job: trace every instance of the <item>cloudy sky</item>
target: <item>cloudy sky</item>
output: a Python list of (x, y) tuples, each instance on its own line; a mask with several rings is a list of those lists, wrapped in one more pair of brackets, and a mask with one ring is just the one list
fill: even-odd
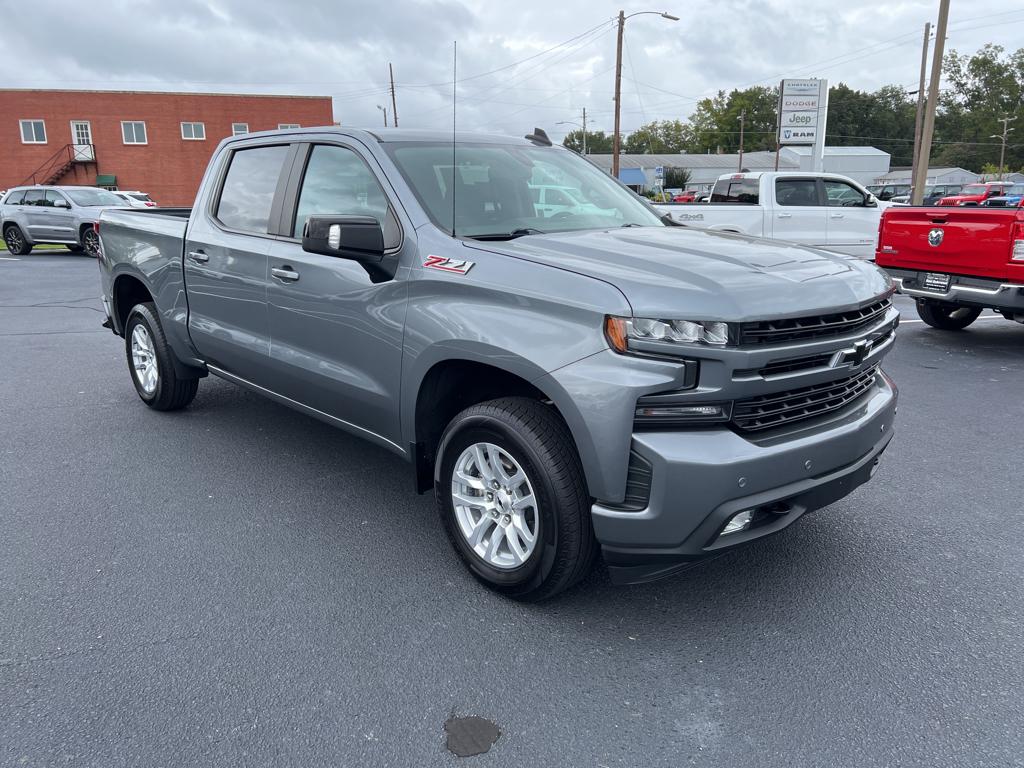
[[(537, 124), (559, 139), (584, 108), (593, 129), (611, 131), (615, 46), (614, 18), (618, 11), (667, 11), (681, 18), (677, 23), (646, 14), (627, 20), (623, 72), (623, 129), (629, 131), (653, 119), (686, 118), (697, 100), (720, 89), (776, 84), (781, 77), (823, 77), (866, 90), (893, 83), (916, 89), (923, 23), (935, 20), (939, 0), (659, 0), (655, 3), (596, 0), (388, 0), (384, 1), (314, 0), (287, 3), (270, 0), (91, 1), (69, 16), (59, 9), (73, 4), (0, 1), (5, 10), (5, 87), (214, 91), (332, 95), (336, 120), (348, 125), (380, 125), (384, 118), (377, 105), (391, 107), (386, 82), (389, 61), (394, 67), (401, 127), (448, 127), (451, 117), (452, 41), (458, 40), (459, 128), (520, 134)], [(1024, 3), (1019, 0), (953, 0), (947, 47), (970, 53), (989, 41), (1013, 49), (1024, 45)], [(64, 26), (63, 44), (41, 46)]]

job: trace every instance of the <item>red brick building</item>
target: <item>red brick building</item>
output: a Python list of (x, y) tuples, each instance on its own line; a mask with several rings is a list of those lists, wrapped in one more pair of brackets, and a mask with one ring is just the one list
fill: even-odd
[(164, 206), (191, 205), (209, 159), (219, 140), (233, 134), (288, 127), (329, 125), (333, 123), (332, 99), (327, 97), (104, 91), (0, 89), (0, 162), (0, 190), (23, 184), (79, 184), (148, 192), (157, 203)]

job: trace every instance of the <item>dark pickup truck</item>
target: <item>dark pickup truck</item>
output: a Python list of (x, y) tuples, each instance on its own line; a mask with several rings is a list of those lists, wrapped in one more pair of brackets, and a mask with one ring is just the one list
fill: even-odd
[[(854, 258), (794, 245), (689, 229), (664, 220), (652, 207), (582, 158), (535, 133), (526, 138), (440, 134), (400, 130), (373, 132), (328, 128), (252, 134), (223, 140), (213, 156), (192, 210), (105, 211), (99, 224), (102, 287), (109, 326), (123, 338), (132, 381), (142, 402), (161, 411), (186, 407), (207, 373), (224, 378), (381, 445), (410, 461), (418, 491), (433, 489), (441, 519), (457, 552), (478, 580), (516, 599), (540, 599), (579, 581), (600, 551), (616, 582), (644, 581), (782, 530), (806, 513), (841, 498), (869, 479), (891, 437), (897, 391), (879, 364), (892, 345), (898, 320), (891, 281), (877, 268)], [(570, 210), (541, 209), (534, 200), (537, 187), (570, 189), (577, 204)]]

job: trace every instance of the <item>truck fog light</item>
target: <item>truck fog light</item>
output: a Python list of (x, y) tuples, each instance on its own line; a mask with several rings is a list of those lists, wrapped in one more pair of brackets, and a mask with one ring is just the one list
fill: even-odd
[(752, 519), (754, 510), (745, 510), (733, 516), (723, 530), (721, 534), (723, 536), (745, 530), (750, 526)]

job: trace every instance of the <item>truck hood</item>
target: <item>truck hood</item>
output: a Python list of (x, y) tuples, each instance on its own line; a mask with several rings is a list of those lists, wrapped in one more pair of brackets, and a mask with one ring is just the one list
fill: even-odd
[(890, 290), (891, 280), (873, 264), (840, 254), (780, 242), (680, 227), (642, 227), (526, 236), (503, 242), (465, 242), (469, 247), (545, 264), (598, 279), (619, 288), (637, 316), (741, 322), (840, 311), (866, 303)]

